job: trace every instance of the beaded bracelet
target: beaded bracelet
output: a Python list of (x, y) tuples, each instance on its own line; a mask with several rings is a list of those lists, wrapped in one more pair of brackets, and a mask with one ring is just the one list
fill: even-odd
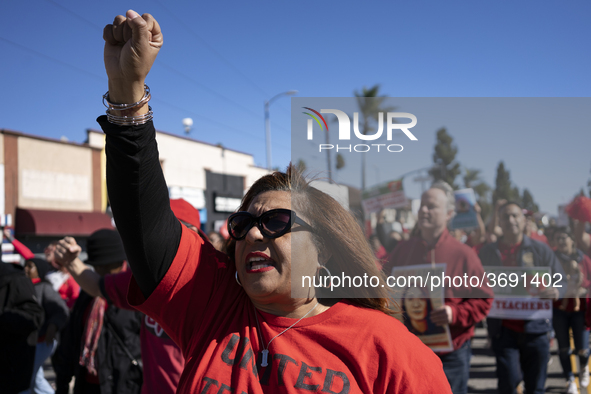
[(153, 119), (153, 112), (151, 107), (149, 105), (148, 109), (150, 110), (146, 113), (138, 116), (117, 116), (110, 113), (108, 109), (106, 112), (108, 121), (113, 124), (124, 126), (132, 126), (144, 124)]
[(142, 106), (146, 103), (151, 99), (150, 89), (148, 85), (144, 84), (144, 95), (138, 102), (131, 104), (114, 104), (109, 101), (109, 92), (107, 91), (103, 96), (103, 105), (109, 110), (122, 111)]

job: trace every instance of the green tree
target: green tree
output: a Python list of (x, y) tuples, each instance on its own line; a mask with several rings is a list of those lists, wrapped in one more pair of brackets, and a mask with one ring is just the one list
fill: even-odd
[(429, 173), (435, 181), (441, 180), (446, 182), (451, 185), (455, 190), (459, 187), (455, 184), (456, 177), (461, 173), (460, 164), (454, 160), (459, 149), (456, 146), (452, 145), (453, 139), (447, 132), (446, 128), (442, 128), (437, 131), (437, 141), (434, 148), (433, 161), (434, 162), (433, 166), (429, 171)]
[(464, 187), (473, 189), (476, 195), (477, 201), (481, 208), (481, 216), (485, 221), (490, 214), (492, 210), (492, 205), (489, 200), (488, 196), (492, 188), (485, 182), (481, 178), (481, 170), (477, 169), (472, 169), (466, 168), (463, 178), (464, 183)]
[[(360, 113), (359, 118), (359, 132), (364, 135), (366, 135), (376, 129), (374, 128), (378, 121), (380, 112), (384, 112), (384, 122), (386, 112), (393, 112), (396, 107), (389, 107), (385, 106), (385, 101), (387, 100), (387, 96), (379, 94), (380, 85), (377, 84), (369, 88), (363, 87), (361, 91), (354, 91)], [(364, 151), (362, 154), (362, 166), (361, 170), (362, 178), (362, 190), (365, 190), (366, 184), (366, 155)]]
[(519, 202), (520, 204), (521, 197), (518, 188), (512, 186), (510, 178), (510, 172), (506, 168), (502, 160), (497, 167), (497, 174), (495, 182), (495, 189), (493, 192), (493, 205), (497, 200), (504, 199)]
[(533, 212), (537, 212), (539, 211), (539, 207), (534, 201), (533, 195), (530, 192), (526, 187), (523, 191), (522, 200), (521, 200), (523, 208)]

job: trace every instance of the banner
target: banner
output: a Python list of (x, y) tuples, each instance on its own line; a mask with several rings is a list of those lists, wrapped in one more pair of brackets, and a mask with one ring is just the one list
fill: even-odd
[(530, 299), (516, 298), (495, 298), (491, 309), (487, 317), (496, 318), (519, 320), (552, 319), (552, 300), (540, 299), (534, 298)]
[[(541, 299), (537, 298), (541, 291), (557, 283), (550, 273), (550, 267), (498, 267), (484, 266), (488, 274), (489, 282), (494, 291), (495, 297), (493, 304), (488, 316), (494, 318), (523, 320), (546, 319), (552, 319), (552, 300)], [(489, 280), (494, 277), (493, 281)]]
[(362, 193), (362, 205), (365, 215), (367, 216), (371, 213), (380, 211), (382, 209), (403, 207), (407, 205), (407, 200), (403, 188), (402, 179), (396, 180), (380, 184), (367, 190)]

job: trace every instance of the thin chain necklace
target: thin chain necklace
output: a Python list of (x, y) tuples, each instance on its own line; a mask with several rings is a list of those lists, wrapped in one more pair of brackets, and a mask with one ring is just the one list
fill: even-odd
[[(319, 303), (317, 301), (314, 307), (311, 309), (303, 316), (294, 323), (271, 339), (265, 347), (263, 347), (262, 354), (262, 359), (261, 366), (264, 367), (268, 366), (268, 356), (269, 352), (268, 348), (273, 340), (280, 336), (293, 327), (313, 311), (315, 310)], [(261, 346), (264, 342), (257, 314), (256, 306), (255, 308), (253, 304), (259, 336), (261, 341)]]

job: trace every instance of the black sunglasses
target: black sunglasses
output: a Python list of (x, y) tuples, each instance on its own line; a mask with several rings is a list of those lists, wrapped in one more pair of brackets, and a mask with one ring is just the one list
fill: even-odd
[(231, 215), (228, 219), (228, 230), (229, 234), (234, 240), (243, 240), (252, 227), (256, 225), (264, 236), (271, 239), (280, 237), (290, 230), (295, 222), (313, 231), (312, 227), (296, 215), (296, 213), (288, 209), (274, 209), (266, 212), (258, 217), (254, 217), (250, 212), (238, 212)]

